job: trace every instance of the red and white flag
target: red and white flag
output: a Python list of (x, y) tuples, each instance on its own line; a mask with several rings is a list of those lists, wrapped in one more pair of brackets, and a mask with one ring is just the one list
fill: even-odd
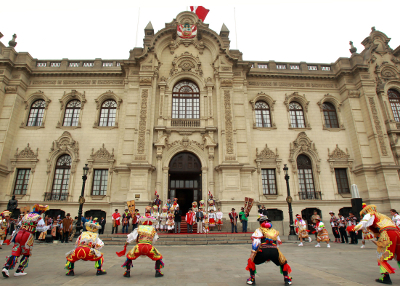
[(205, 19), (207, 15), (210, 10), (207, 9), (202, 6), (190, 6), (191, 11), (195, 13), (198, 17), (198, 18), (204, 22)]

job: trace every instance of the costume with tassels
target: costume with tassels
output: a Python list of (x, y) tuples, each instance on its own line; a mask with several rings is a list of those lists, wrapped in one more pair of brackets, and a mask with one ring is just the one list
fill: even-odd
[(14, 276), (22, 276), (28, 274), (24, 270), (28, 265), (29, 257), (31, 253), (33, 247), (34, 237), (36, 231), (40, 232), (47, 231), (47, 227), (44, 221), (41, 216), (48, 209), (48, 205), (44, 206), (36, 204), (33, 208), (33, 211), (27, 214), (22, 218), (21, 222), (21, 226), (18, 230), (14, 232), (10, 242), (14, 242), (14, 245), (12, 249), (12, 255), (8, 257), (4, 266), (2, 270), (2, 273), (5, 278), (9, 278), (9, 270), (13, 269), (17, 263), (18, 257), (22, 255), (19, 266), (17, 270), (14, 274)]
[(400, 268), (400, 230), (389, 217), (378, 212), (375, 205), (367, 205), (359, 214), (364, 218), (355, 226), (350, 226), (346, 229), (349, 231), (357, 231), (363, 228), (368, 228), (369, 231), (374, 234), (377, 240), (375, 243), (377, 245), (378, 263), (382, 275), (376, 282), (387, 284), (392, 284), (390, 277), (390, 274), (395, 273), (395, 269), (390, 266), (388, 262), (394, 258), (397, 260), (398, 267)]
[(283, 274), (284, 278), (285, 285), (290, 285), (292, 282), (292, 278), (288, 276), (291, 272), (291, 269), (287, 262), (286, 257), (279, 251), (278, 245), (282, 243), (279, 237), (279, 232), (271, 227), (272, 225), (266, 216), (259, 217), (260, 227), (252, 234), (252, 249), (251, 253), (246, 270), (250, 271), (250, 277), (247, 281), (247, 284), (251, 285), (255, 284), (256, 265), (271, 261), (276, 265), (280, 267), (281, 273)]
[(99, 234), (96, 232), (102, 227), (96, 222), (86, 222), (85, 225), (87, 231), (82, 233), (79, 237), (76, 242), (75, 249), (67, 253), (67, 262), (65, 268), (69, 271), (65, 274), (68, 276), (74, 276), (74, 266), (75, 262), (80, 260), (87, 261), (95, 261), (95, 267), (97, 270), (96, 275), (103, 275), (107, 272), (101, 269), (104, 261), (103, 254), (99, 251), (104, 245), (103, 241), (99, 238)]
[[(162, 277), (163, 275), (160, 269), (164, 267), (162, 260), (163, 257), (153, 245), (159, 238), (154, 227), (152, 225), (155, 219), (148, 215), (147, 218), (139, 227), (134, 229), (134, 231), (127, 236), (127, 240), (124, 247), (123, 251), (117, 253), (118, 256), (123, 256), (126, 252), (127, 245), (133, 242), (137, 243), (134, 248), (129, 251), (126, 255), (127, 258), (125, 263), (121, 266), (127, 268), (123, 276), (126, 277), (130, 277), (130, 270), (132, 265), (132, 261), (143, 255), (147, 256), (155, 262), (155, 277)], [(146, 213), (150, 210), (146, 206)]]

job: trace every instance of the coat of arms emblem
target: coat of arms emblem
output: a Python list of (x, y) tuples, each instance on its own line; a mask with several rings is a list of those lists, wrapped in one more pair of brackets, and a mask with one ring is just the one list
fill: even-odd
[(196, 25), (191, 25), (188, 23), (184, 24), (181, 24), (177, 25), (177, 33), (180, 38), (188, 39), (193, 38), (197, 35), (197, 29)]

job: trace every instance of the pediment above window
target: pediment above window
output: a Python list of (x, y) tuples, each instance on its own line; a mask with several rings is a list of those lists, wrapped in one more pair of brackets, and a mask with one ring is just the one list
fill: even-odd
[(186, 53), (183, 53), (179, 56), (176, 55), (172, 63), (173, 67), (170, 71), (170, 75), (172, 76), (179, 73), (193, 73), (202, 76), (203, 72), (201, 67), (201, 63), (198, 56), (194, 57), (191, 53), (187, 52), (184, 52)]

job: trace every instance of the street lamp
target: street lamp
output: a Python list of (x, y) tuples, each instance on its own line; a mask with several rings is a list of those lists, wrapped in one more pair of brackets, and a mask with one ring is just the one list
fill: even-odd
[(85, 185), (89, 168), (88, 169), (88, 164), (85, 164), (85, 167), (83, 167), (83, 174), (82, 178), (83, 182), (82, 186), (81, 195), (79, 198), (79, 205), (80, 203), (78, 214), (78, 221), (76, 227), (76, 231), (79, 235), (81, 229), (83, 229), (81, 218), (82, 216), (82, 211), (83, 205), (85, 202), (84, 195)]
[(297, 237), (295, 233), (294, 228), (293, 214), (292, 207), (291, 202), (292, 204), (292, 198), (290, 195), (289, 179), (288, 170), (287, 164), (284, 164), (284, 168), (283, 169), (285, 173), (285, 177), (287, 189), (287, 196), (286, 200), (288, 204), (289, 213), (290, 225), (289, 240), (297, 240)]

